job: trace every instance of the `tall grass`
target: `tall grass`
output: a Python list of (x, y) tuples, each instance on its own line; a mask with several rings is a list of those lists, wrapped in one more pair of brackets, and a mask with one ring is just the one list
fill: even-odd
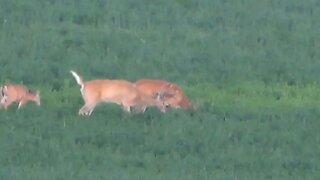
[[(87, 76), (105, 76), (135, 79), (146, 76), (154, 78), (163, 78), (194, 85), (200, 82), (211, 82), (217, 84), (233, 83), (241, 81), (256, 80), (268, 83), (279, 82), (285, 82), (293, 84), (300, 84), (318, 82), (319, 57), (317, 39), (317, 28), (319, 24), (316, 18), (319, 13), (319, 5), (315, 0), (304, 4), (299, 1), (267, 1), (257, 2), (249, 0), (235, 2), (213, 1), (177, 1), (147, 2), (142, 0), (133, 2), (119, 1), (46, 1), (42, 2), (30, 1), (26, 2), (21, 0), (9, 1), (4, 0), (2, 4), (0, 29), (1, 33), (0, 41), (1, 49), (1, 77), (31, 83), (46, 83), (48, 79), (59, 78), (66, 79), (66, 73), (69, 68), (77, 68)], [(20, 67), (20, 72), (16, 71), (16, 67)]]
[[(0, 179), (315, 179), (319, 178), (318, 128), (319, 108), (319, 38), (318, 34), (320, 6), (318, 1), (279, 0), (263, 1), (243, 0), (239, 1), (207, 0), (194, 1), (190, 0), (155, 1), (137, 0), (133, 1), (113, 0), (109, 1), (99, 0), (38, 1), (32, 0), (1, 0), (0, 5), (0, 79), (2, 83), (7, 82), (23, 83), (33, 89), (41, 89), (42, 106), (38, 107), (31, 103), (17, 112), (15, 105), (0, 113)], [(77, 112), (83, 103), (78, 87), (69, 73), (70, 68), (76, 70), (86, 80), (97, 78), (115, 78), (133, 81), (140, 78), (166, 79), (180, 84), (197, 107), (195, 111), (170, 110), (166, 115), (151, 108), (144, 114), (126, 114), (118, 106), (110, 104), (98, 106), (91, 117), (78, 117)]]

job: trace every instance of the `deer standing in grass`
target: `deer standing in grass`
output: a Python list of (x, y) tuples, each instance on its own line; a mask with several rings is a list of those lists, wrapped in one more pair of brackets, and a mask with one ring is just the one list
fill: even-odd
[(139, 80), (134, 83), (139, 90), (150, 97), (154, 96), (155, 92), (161, 95), (162, 100), (166, 102), (170, 107), (177, 108), (181, 108), (186, 110), (194, 108), (192, 104), (184, 93), (181, 87), (178, 85), (174, 83), (163, 80), (144, 79), (140, 79), (142, 80)]
[(134, 107), (137, 111), (141, 112), (145, 111), (146, 107), (151, 106), (155, 106), (163, 112), (167, 111), (166, 110), (166, 106), (164, 102), (160, 100), (162, 98), (151, 98), (138, 90), (133, 83), (125, 80), (100, 79), (98, 79), (87, 81), (83, 81), (82, 79), (75, 71), (71, 70), (70, 73), (72, 74), (76, 81), (80, 86), (80, 90), (85, 104), (81, 107), (79, 111), (79, 115), (91, 115), (92, 112), (97, 104), (101, 102), (114, 103), (120, 105), (126, 112), (131, 112), (131, 107)]
[(26, 87), (22, 85), (18, 84), (7, 83), (0, 88), (1, 92), (1, 102), (0, 100), (1, 107), (2, 107), (6, 110), (12, 103), (17, 102), (18, 104), (18, 109), (19, 109), (28, 102), (31, 101), (33, 101), (36, 105), (40, 106), (40, 91), (34, 91), (30, 90)]

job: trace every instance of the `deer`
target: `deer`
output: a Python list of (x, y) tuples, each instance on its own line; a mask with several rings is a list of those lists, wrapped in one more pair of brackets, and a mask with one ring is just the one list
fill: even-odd
[(167, 106), (170, 107), (178, 109), (180, 108), (185, 110), (189, 110), (194, 108), (193, 104), (190, 101), (185, 94), (180, 86), (174, 83), (167, 81), (163, 80), (147, 79), (141, 79), (134, 82), (134, 83), (137, 88), (142, 92), (150, 97), (154, 97), (156, 95), (157, 98), (160, 98), (167, 103)]
[(40, 91), (33, 91), (29, 89), (25, 86), (20, 84), (7, 83), (0, 87), (1, 94), (1, 98), (0, 103), (2, 108), (3, 107), (6, 111), (11, 104), (15, 102), (18, 103), (18, 110), (23, 106), (30, 101), (34, 102), (37, 106), (40, 106), (41, 104), (40, 95)]
[(154, 106), (158, 108), (161, 112), (165, 113), (167, 105), (161, 99), (160, 94), (153, 98), (148, 96), (142, 92), (139, 91), (134, 84), (128, 81), (120, 79), (95, 79), (87, 81), (84, 81), (80, 75), (76, 72), (74, 70), (70, 70), (71, 75), (74, 77), (77, 83), (80, 87), (81, 94), (84, 101), (84, 105), (80, 108), (78, 114), (83, 115), (90, 116), (97, 104), (102, 102), (109, 103), (113, 103), (121, 106), (123, 110), (129, 113), (131, 112), (131, 108), (135, 108), (137, 112), (144, 113), (147, 107)]

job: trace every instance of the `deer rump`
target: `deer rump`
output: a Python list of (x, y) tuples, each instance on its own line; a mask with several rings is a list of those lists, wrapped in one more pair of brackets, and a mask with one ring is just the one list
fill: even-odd
[(169, 106), (173, 108), (181, 108), (186, 110), (188, 109), (192, 109), (193, 107), (192, 103), (190, 101), (185, 94), (180, 86), (174, 83), (163, 80), (144, 79), (140, 79), (142, 80), (139, 80), (134, 83), (137, 88), (142, 92), (149, 96), (149, 97), (153, 97), (156, 93), (160, 95), (157, 97), (161, 96), (161, 100), (163, 101)]

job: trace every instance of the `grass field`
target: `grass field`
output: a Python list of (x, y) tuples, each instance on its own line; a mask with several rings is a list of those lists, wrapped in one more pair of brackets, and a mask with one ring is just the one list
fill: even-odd
[[(165, 0), (161, 1), (131, 0), (91, 0), (55, 0), (1, 0), (0, 5), (0, 83), (12, 82), (25, 84), (32, 89), (41, 89), (42, 107), (30, 103), (18, 112), (14, 104), (6, 111), (0, 110), (0, 179), (165, 179), (320, 179), (320, 138), (319, 133), (320, 101), (320, 45), (319, 30), (320, 3), (315, 0), (304, 1), (292, 0), (255, 1), (251, 0), (228, 1), (222, 0)], [(143, 78), (165, 79), (178, 83), (197, 106), (196, 111), (171, 110), (165, 115), (152, 107), (143, 114), (128, 114), (115, 104), (100, 104), (89, 118), (76, 115), (83, 103), (78, 86), (68, 71), (73, 68), (86, 79), (105, 78), (126, 79), (132, 81)]]

